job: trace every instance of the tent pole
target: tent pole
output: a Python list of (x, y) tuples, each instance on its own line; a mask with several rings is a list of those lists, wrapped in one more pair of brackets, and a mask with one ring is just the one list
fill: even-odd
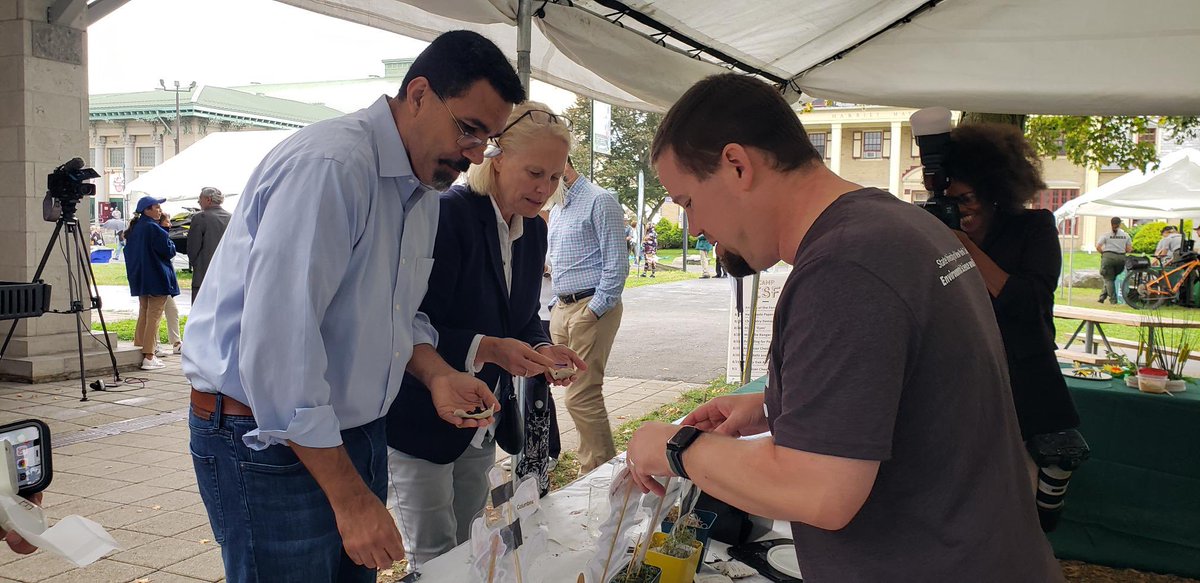
[[(1069, 258), (1069, 268), (1070, 276), (1068, 280), (1067, 302), (1070, 303), (1072, 298), (1073, 282), (1074, 275), (1073, 264), (1074, 252), (1073, 250)], [(1074, 240), (1075, 235), (1078, 231), (1078, 218), (1076, 214), (1071, 220), (1072, 228), (1071, 230), (1072, 234), (1072, 239)]]
[(518, 36), (517, 43), (517, 71), (521, 82), (528, 96), (530, 90), (531, 54), (532, 0), (519, 0), (517, 19)]

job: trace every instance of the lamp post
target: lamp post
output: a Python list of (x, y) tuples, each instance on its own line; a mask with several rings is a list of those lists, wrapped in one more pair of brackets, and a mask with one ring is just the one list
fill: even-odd
[(174, 90), (167, 87), (164, 80), (160, 79), (160, 87), (165, 91), (171, 91), (175, 93), (175, 109), (174, 130), (173, 134), (174, 140), (174, 155), (178, 154), (180, 150), (180, 101), (179, 94), (182, 92), (190, 92), (197, 86), (193, 80), (186, 88), (181, 88), (181, 83), (177, 80), (174, 81)]

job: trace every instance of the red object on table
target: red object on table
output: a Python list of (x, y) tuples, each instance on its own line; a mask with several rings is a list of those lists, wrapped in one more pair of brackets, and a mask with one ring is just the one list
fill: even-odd
[(1168, 371), (1161, 369), (1151, 368), (1147, 367), (1143, 367), (1138, 370), (1138, 376), (1144, 375), (1147, 376), (1159, 376), (1164, 377), (1168, 376)]

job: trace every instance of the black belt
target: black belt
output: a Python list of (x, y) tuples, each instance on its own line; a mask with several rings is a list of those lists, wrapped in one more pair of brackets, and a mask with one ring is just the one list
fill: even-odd
[(560, 302), (568, 305), (592, 297), (595, 293), (596, 289), (589, 289), (571, 294), (559, 295), (558, 298)]

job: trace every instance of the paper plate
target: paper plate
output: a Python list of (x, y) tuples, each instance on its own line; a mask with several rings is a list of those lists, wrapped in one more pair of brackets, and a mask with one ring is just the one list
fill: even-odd
[(1113, 379), (1111, 374), (1095, 368), (1074, 368), (1072, 369), (1063, 369), (1062, 374), (1067, 377), (1085, 380), (1105, 381)]
[(771, 548), (767, 553), (767, 559), (768, 563), (771, 567), (784, 574), (798, 579), (802, 579), (802, 577), (795, 550), (794, 545), (780, 545)]

